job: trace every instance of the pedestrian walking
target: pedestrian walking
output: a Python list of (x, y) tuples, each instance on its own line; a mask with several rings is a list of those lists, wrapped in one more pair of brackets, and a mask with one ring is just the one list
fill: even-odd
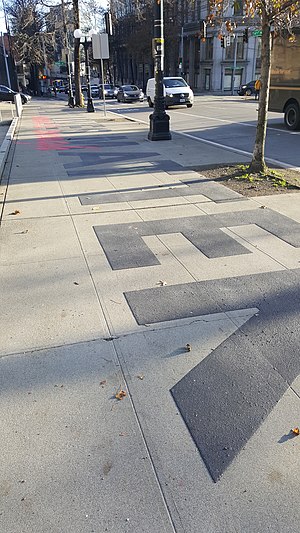
[(259, 100), (259, 95), (261, 87), (261, 80), (259, 79), (258, 78), (255, 82), (255, 87), (254, 85), (255, 91), (255, 100)]

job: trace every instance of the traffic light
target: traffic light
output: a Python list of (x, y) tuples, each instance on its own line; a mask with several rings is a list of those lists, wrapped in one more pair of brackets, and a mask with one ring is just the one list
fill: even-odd
[(106, 32), (108, 35), (112, 35), (112, 17), (110, 12), (107, 12), (104, 14), (105, 18), (105, 22)]
[(248, 43), (248, 28), (245, 28), (243, 34), (243, 41), (244, 43)]
[(222, 48), (226, 48), (226, 45), (224, 36), (222, 36), (220, 42), (221, 40), (221, 46)]

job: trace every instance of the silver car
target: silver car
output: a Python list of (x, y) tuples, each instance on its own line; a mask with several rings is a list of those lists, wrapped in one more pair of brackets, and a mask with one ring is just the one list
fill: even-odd
[(119, 88), (117, 95), (117, 101), (120, 102), (130, 102), (143, 101), (144, 97), (144, 95), (142, 91), (135, 85), (124, 85)]
[[(112, 84), (104, 84), (104, 94), (106, 99), (109, 98), (115, 98), (115, 86)], [(103, 89), (102, 85), (100, 85), (99, 90), (99, 97), (102, 98), (103, 98)]]

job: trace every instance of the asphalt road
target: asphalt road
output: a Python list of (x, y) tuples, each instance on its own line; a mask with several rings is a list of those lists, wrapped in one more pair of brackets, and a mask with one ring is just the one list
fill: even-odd
[[(251, 154), (253, 149), (255, 137), (257, 117), (257, 103), (253, 98), (214, 96), (196, 96), (193, 108), (189, 109), (185, 107), (175, 107), (168, 110), (171, 120), (171, 130), (190, 135), (200, 140), (204, 140), (230, 149), (239, 150)], [(300, 167), (299, 142), (300, 132), (290, 132), (285, 129), (283, 115), (276, 113), (269, 113), (266, 147), (266, 157), (291, 166)], [(107, 109), (124, 114), (140, 121), (149, 122), (149, 115), (151, 111), (146, 103), (119, 104), (115, 101), (107, 101)], [(99, 100), (95, 100), (96, 109), (103, 108)]]

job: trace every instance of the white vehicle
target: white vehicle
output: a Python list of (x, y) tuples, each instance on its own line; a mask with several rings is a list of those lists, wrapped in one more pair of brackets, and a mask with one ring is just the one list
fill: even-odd
[[(192, 90), (187, 83), (182, 77), (163, 77), (164, 95), (166, 99), (166, 108), (176, 105), (185, 105), (189, 108), (191, 108), (193, 104), (194, 100), (194, 95)], [(155, 89), (155, 78), (150, 78), (147, 83), (146, 91), (146, 95), (149, 107), (153, 107), (154, 103)]]

